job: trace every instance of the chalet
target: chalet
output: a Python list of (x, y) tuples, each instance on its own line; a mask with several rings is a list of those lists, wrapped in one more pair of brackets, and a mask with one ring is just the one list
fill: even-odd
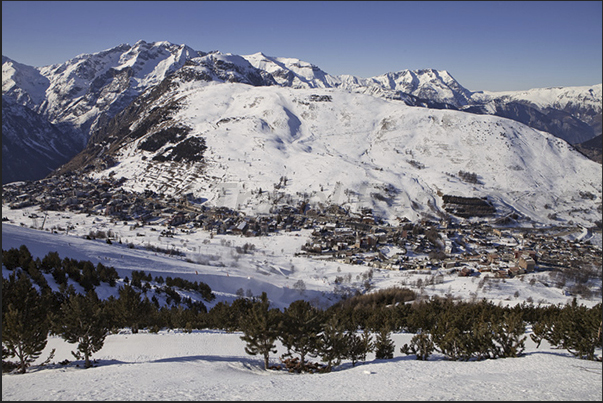
[(346, 242), (337, 242), (333, 247), (334, 250), (347, 250), (348, 248), (348, 243)]
[(235, 226), (232, 229), (233, 234), (235, 234), (239, 235), (243, 234), (247, 231), (248, 227), (248, 223), (244, 220), (240, 222)]
[(402, 264), (396, 263), (390, 263), (392, 262), (385, 264), (384, 268), (388, 270), (398, 271), (403, 269), (404, 266)]
[(334, 232), (336, 229), (336, 224), (334, 223), (330, 223), (330, 222), (323, 225), (322, 230), (325, 231)]
[(473, 275), (474, 271), (474, 269), (469, 267), (463, 267), (458, 273), (459, 276), (466, 277)]
[(495, 272), (495, 277), (500, 278), (508, 278), (510, 277), (509, 272), (509, 270), (505, 269), (501, 269)]
[(364, 215), (362, 218), (362, 222), (365, 224), (369, 224), (371, 225), (375, 224), (375, 220), (373, 216), (371, 215)]
[(487, 255), (487, 260), (486, 258), (487, 263), (492, 264), (496, 263), (499, 261), (500, 257), (500, 255), (495, 253), (491, 253)]
[(334, 233), (337, 235), (342, 236), (349, 235), (353, 235), (353, 231), (351, 228), (345, 227), (342, 227), (338, 228), (334, 228)]
[(523, 268), (516, 266), (509, 268), (508, 271), (509, 275), (513, 277), (519, 275), (527, 273), (525, 272), (527, 271)]
[(186, 222), (186, 217), (184, 213), (183, 212), (179, 212), (170, 217), (167, 222), (169, 226), (177, 226), (182, 224)]
[(457, 266), (458, 264), (459, 263), (455, 260), (447, 259), (443, 261), (442, 260), (441, 266), (442, 268), (449, 269)]
[(510, 262), (514, 260), (514, 254), (508, 252), (504, 252), (500, 254), (500, 260), (506, 262)]
[(520, 257), (525, 255), (532, 259), (536, 262), (537, 260), (537, 252), (533, 250), (515, 250), (514, 254), (515, 258), (515, 259), (519, 259)]
[(495, 270), (493, 267), (494, 266), (486, 265), (478, 265), (477, 270), (481, 273), (487, 272), (491, 272)]
[(522, 255), (519, 259), (517, 265), (518, 263), (519, 268), (523, 269), (526, 272), (533, 272), (536, 264), (534, 259), (525, 255)]
[(116, 213), (118, 208), (118, 203), (113, 201), (111, 201), (107, 203), (105, 208), (104, 215), (111, 215)]

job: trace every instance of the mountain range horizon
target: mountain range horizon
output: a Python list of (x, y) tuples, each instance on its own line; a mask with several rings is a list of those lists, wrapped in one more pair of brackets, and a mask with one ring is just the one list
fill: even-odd
[[(587, 186), (573, 193), (600, 194), (600, 166), (576, 151), (581, 144), (601, 137), (601, 84), (585, 87), (558, 87), (518, 92), (473, 92), (466, 89), (443, 69), (403, 70), (365, 79), (347, 75), (333, 76), (300, 59), (265, 56), (263, 52), (242, 56), (216, 51), (205, 52), (165, 41), (149, 43), (141, 40), (134, 45), (123, 44), (101, 52), (80, 55), (62, 64), (33, 68), (3, 57), (3, 183), (74, 172), (96, 175), (123, 175), (129, 189), (151, 189), (203, 195), (208, 200), (218, 201), (226, 183), (248, 184), (243, 194), (273, 187), (287, 177), (289, 194), (322, 192), (321, 201), (350, 200), (354, 189), (366, 189), (368, 200), (357, 200), (358, 208), (366, 204), (388, 216), (411, 212), (415, 220), (422, 215), (415, 206), (427, 203), (435, 211), (442, 207), (436, 195), (454, 192), (473, 197), (490, 197), (502, 212), (523, 210), (524, 215), (542, 218), (535, 205), (519, 207), (508, 194), (540, 186), (550, 200), (537, 204), (551, 206), (568, 187), (567, 180)], [(461, 172), (475, 175), (477, 183), (463, 183)], [(171, 179), (140, 183), (153, 171), (153, 177)], [(294, 165), (318, 169), (293, 169)], [(164, 175), (166, 170), (180, 174)]]

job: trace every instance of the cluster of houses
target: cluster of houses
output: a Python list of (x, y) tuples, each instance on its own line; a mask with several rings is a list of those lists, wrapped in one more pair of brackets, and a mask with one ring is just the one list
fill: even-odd
[(172, 227), (186, 226), (200, 228), (215, 234), (227, 234), (247, 236), (259, 236), (278, 231), (291, 231), (315, 227), (322, 213), (302, 203), (298, 206), (281, 205), (275, 206), (270, 214), (249, 216), (226, 207), (207, 207), (198, 202), (189, 195), (177, 198), (163, 195), (147, 190), (143, 193), (127, 192), (120, 187), (124, 179), (117, 180), (112, 178), (96, 180), (74, 175), (60, 175), (36, 181), (16, 182), (3, 185), (2, 203), (12, 209), (17, 209), (38, 205), (41, 211), (68, 211), (87, 214), (109, 216), (118, 221), (135, 221), (141, 225), (150, 224)]
[(37, 181), (17, 182), (3, 186), (3, 203), (13, 210), (38, 204), (41, 210), (68, 211), (109, 216), (118, 220), (165, 226), (167, 233), (177, 228), (200, 228), (214, 234), (229, 234), (243, 236), (261, 236), (280, 231), (296, 231), (302, 229), (313, 229), (312, 236), (299, 254), (314, 258), (327, 259), (349, 264), (361, 264), (380, 269), (399, 270), (421, 270), (446, 269), (457, 272), (459, 276), (470, 276), (489, 271), (496, 277), (511, 277), (534, 271), (574, 264), (577, 259), (590, 259), (601, 267), (601, 251), (588, 244), (567, 241), (545, 233), (523, 229), (499, 229), (481, 224), (462, 224), (455, 227), (448, 222), (429, 222), (412, 223), (402, 217), (398, 226), (384, 224), (366, 208), (355, 214), (337, 206), (328, 206), (321, 210), (302, 203), (296, 206), (286, 205), (275, 205), (270, 214), (252, 216), (224, 207), (206, 207), (189, 196), (178, 198), (160, 195), (150, 191), (142, 193), (125, 192), (120, 186), (123, 181), (115, 179), (93, 180), (73, 175), (62, 175)]
[(535, 271), (539, 255), (537, 251), (519, 247), (519, 242), (514, 246), (505, 246), (491, 241), (498, 237), (493, 231), (487, 238), (483, 233), (476, 237), (477, 230), (471, 227), (441, 230), (436, 230), (440, 238), (425, 233), (437, 223), (408, 224), (397, 227), (372, 225), (369, 230), (355, 229), (344, 225), (338, 226), (332, 222), (323, 225), (313, 231), (311, 240), (302, 247), (303, 254), (349, 264), (363, 264), (380, 269), (397, 270), (433, 270), (443, 268), (458, 272), (459, 276), (468, 276), (483, 272), (490, 272), (499, 277), (510, 277)]
[(495, 277), (508, 278), (532, 272), (561, 269), (568, 267), (578, 267), (582, 264), (590, 264), (594, 267), (602, 267), (602, 254), (600, 249), (586, 242), (565, 240), (553, 231), (546, 231), (521, 228), (498, 229), (484, 224), (464, 224), (454, 228), (449, 223), (423, 222), (417, 224), (401, 223), (399, 227), (374, 225), (361, 229), (331, 222), (320, 226), (313, 231), (311, 240), (304, 245), (301, 254), (348, 264), (364, 264), (378, 269), (399, 270), (436, 270), (443, 269), (461, 276), (472, 276), (488, 273)]

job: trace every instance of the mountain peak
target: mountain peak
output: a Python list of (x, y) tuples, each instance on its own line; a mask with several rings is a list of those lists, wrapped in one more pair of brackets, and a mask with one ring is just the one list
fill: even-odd
[(163, 41), (147, 42), (143, 40), (139, 40), (135, 43), (134, 47), (143, 47), (141, 46), (148, 47), (170, 47), (174, 46), (174, 44), (168, 41)]

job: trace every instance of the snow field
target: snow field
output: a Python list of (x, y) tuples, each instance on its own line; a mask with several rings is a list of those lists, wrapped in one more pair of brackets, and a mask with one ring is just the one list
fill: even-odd
[[(419, 361), (400, 353), (399, 348), (410, 340), (412, 334), (394, 333), (390, 336), (397, 346), (393, 360), (375, 360), (373, 353), (354, 367), (346, 360), (330, 374), (290, 374), (284, 371), (264, 371), (261, 357), (246, 355), (239, 332), (229, 333), (217, 331), (169, 332), (131, 334), (125, 331), (107, 337), (103, 349), (94, 355), (98, 366), (86, 370), (74, 366), (74, 362), (66, 366), (55, 364), (65, 359), (73, 361), (70, 351), (74, 347), (52, 336), (40, 360), (45, 359), (52, 348), (56, 348), (53, 366), (33, 368), (25, 375), (2, 375), (2, 400), (210, 400), (343, 400), (503, 400), (507, 401), (560, 400), (600, 401), (602, 396), (601, 381), (601, 363), (579, 360), (564, 351), (550, 349), (544, 344), (537, 350), (528, 336), (525, 357), (463, 362), (447, 361), (436, 353), (427, 361)], [(285, 351), (279, 344), (279, 352), (271, 356), (271, 362), (278, 363), (278, 355)]]

